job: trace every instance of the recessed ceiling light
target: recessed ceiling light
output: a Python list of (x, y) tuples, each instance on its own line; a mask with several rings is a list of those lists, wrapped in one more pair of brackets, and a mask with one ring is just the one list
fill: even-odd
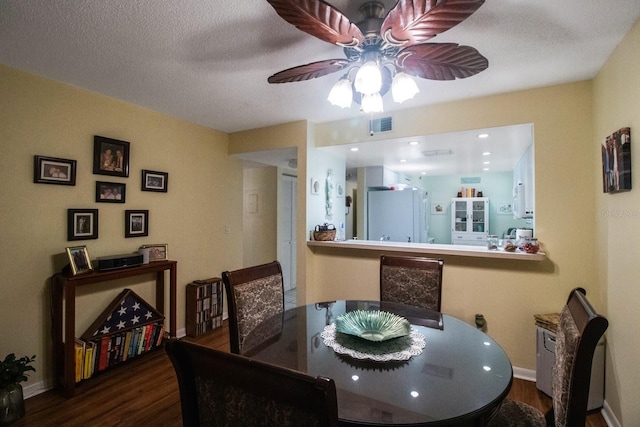
[(485, 156), (491, 155), (491, 152), (483, 152), (482, 155)]
[(400, 159), (400, 162), (403, 163), (404, 163), (408, 161), (405, 159)]
[(428, 172), (424, 171), (420, 173), (423, 175), (426, 175), (427, 173)]
[(483, 171), (488, 171), (491, 169), (489, 168), (483, 168)]
[(355, 147), (354, 147), (350, 149), (350, 151), (355, 152), (359, 151), (359, 148)]
[(489, 137), (490, 135), (487, 133), (481, 133), (483, 134), (478, 134), (477, 137), (481, 139), (484, 139)]
[(419, 144), (418, 141), (411, 141), (410, 140), (409, 145), (413, 145), (414, 146)]
[(486, 165), (490, 164), (490, 161), (486, 161), (484, 162), (482, 163)]

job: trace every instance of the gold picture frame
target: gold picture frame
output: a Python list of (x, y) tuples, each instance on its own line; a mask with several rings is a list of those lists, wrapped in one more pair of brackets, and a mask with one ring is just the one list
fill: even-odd
[(87, 246), (81, 246), (67, 247), (66, 250), (72, 275), (76, 275), (93, 271), (90, 258), (88, 253)]

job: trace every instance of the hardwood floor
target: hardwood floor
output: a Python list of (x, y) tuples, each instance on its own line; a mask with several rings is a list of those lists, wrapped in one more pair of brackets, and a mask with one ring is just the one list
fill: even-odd
[[(143, 357), (128, 362), (124, 365), (105, 372), (87, 383), (91, 388), (69, 399), (64, 398), (60, 393), (52, 390), (30, 398), (25, 401), (26, 415), (13, 426), (168, 426), (181, 426), (181, 412), (177, 382), (173, 368), (164, 350), (157, 350)], [(526, 402), (543, 411), (550, 407), (551, 401), (547, 396), (537, 390), (533, 382), (515, 379), (509, 397)], [(224, 351), (229, 351), (228, 329), (226, 321), (223, 327), (207, 335), (190, 340)], [(587, 422), (587, 427), (607, 427), (600, 412), (589, 415)]]

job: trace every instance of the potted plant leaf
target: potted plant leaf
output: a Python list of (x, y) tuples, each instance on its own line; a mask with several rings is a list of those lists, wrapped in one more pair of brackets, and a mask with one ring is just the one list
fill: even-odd
[(31, 364), (35, 359), (35, 355), (31, 357), (24, 356), (20, 358), (16, 358), (15, 354), (11, 353), (5, 357), (4, 361), (0, 361), (0, 424), (7, 424), (19, 419), (25, 414), (24, 404), (23, 391), (20, 383), (27, 380), (26, 372), (36, 370)]

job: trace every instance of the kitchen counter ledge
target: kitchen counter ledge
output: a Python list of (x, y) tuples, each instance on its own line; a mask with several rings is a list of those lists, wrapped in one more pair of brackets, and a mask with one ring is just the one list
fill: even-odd
[(346, 250), (353, 249), (392, 252), (405, 252), (422, 254), (456, 256), (483, 258), (506, 259), (525, 261), (542, 261), (547, 257), (543, 251), (536, 254), (528, 254), (520, 251), (512, 252), (506, 252), (502, 250), (490, 250), (482, 246), (453, 245), (443, 244), (412, 243), (402, 242), (386, 242), (370, 240), (346, 240), (344, 241), (307, 241), (307, 246), (312, 248), (317, 247), (327, 247), (338, 248)]

